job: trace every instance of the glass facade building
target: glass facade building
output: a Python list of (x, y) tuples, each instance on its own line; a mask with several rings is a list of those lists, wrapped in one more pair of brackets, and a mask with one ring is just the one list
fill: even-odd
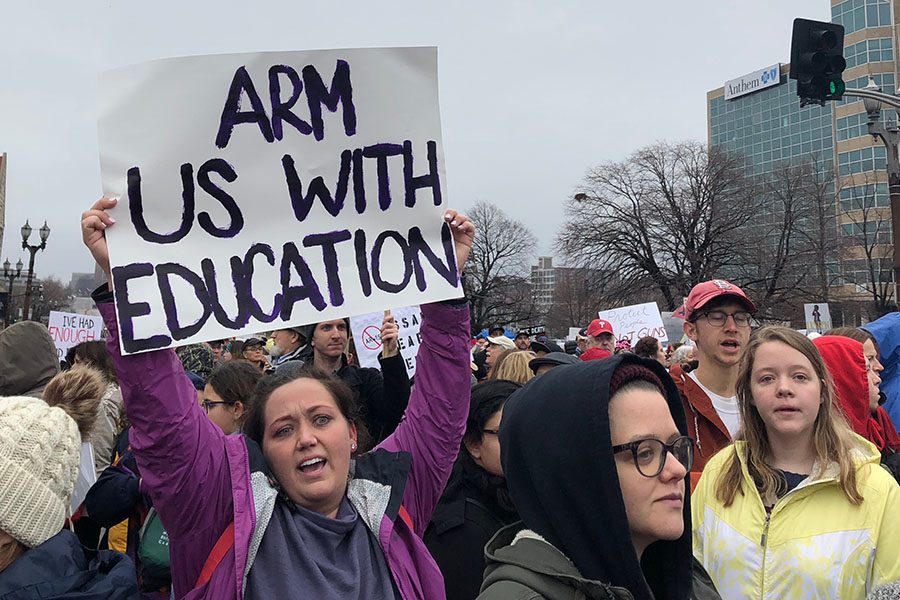
[[(708, 143), (743, 155), (754, 176), (765, 177), (784, 163), (799, 164), (814, 159), (820, 173), (834, 182), (829, 203), (835, 218), (835, 234), (839, 237), (840, 253), (829, 267), (834, 273), (832, 284), (846, 298), (865, 299), (864, 284), (871, 279), (861, 244), (875, 243), (889, 246), (891, 239), (890, 211), (887, 190), (886, 151), (882, 143), (868, 134), (868, 120), (861, 98), (850, 97), (821, 106), (811, 105), (801, 108), (794, 81), (789, 79), (789, 64), (780, 64), (778, 83), (726, 99), (726, 86), (707, 93)], [(866, 87), (871, 76), (885, 93), (895, 94), (898, 73), (894, 31), (898, 9), (891, 0), (831, 0), (832, 21), (845, 26), (844, 55), (848, 65), (843, 75), (849, 89)], [(751, 226), (764, 226), (779, 222), (782, 216), (769, 211)], [(896, 111), (882, 109), (882, 119), (896, 119)], [(775, 210), (775, 203), (761, 202), (762, 206)], [(889, 248), (879, 248), (879, 253), (890, 256)]]

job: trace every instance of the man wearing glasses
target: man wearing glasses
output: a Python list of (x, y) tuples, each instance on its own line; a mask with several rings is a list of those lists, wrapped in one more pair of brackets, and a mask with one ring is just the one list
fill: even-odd
[(695, 345), (694, 354), (700, 365), (688, 374), (674, 367), (671, 373), (681, 395), (690, 435), (696, 442), (695, 458), (691, 472), (691, 488), (695, 486), (706, 463), (716, 452), (730, 443), (740, 426), (740, 417), (735, 388), (739, 363), (750, 336), (752, 315), (757, 308), (739, 287), (727, 281), (716, 279), (698, 284), (692, 289), (684, 305), (674, 314), (685, 319), (684, 332)]

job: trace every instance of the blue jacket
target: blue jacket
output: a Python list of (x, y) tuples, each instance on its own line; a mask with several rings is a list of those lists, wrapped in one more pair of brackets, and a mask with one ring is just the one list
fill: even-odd
[(865, 325), (864, 328), (874, 336), (879, 346), (880, 352), (880, 360), (885, 369), (881, 375), (881, 380), (880, 390), (885, 394), (886, 400), (884, 407), (894, 424), (900, 424), (900, 312), (895, 311)]
[(83, 548), (74, 533), (65, 529), (37, 547), (28, 550), (0, 574), (0, 600), (76, 599), (81, 600), (130, 600), (139, 598), (134, 566), (131, 560), (122, 554), (110, 551), (93, 551)]

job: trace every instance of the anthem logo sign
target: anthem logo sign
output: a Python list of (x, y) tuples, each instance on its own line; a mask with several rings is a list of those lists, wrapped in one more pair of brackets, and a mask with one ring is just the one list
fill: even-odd
[(779, 63), (732, 80), (725, 82), (724, 87), (726, 100), (732, 99), (776, 85), (780, 82), (780, 70)]

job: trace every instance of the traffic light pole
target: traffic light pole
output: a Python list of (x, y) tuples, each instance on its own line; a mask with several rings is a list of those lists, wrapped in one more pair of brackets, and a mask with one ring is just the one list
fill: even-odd
[[(880, 119), (880, 107), (872, 111), (867, 104), (866, 109), (869, 116), (868, 130), (871, 135), (880, 139), (886, 148), (889, 197), (891, 213), (892, 231), (894, 288), (894, 301), (900, 309), (900, 157), (898, 157), (898, 147), (900, 147), (900, 129), (895, 121), (889, 122), (886, 126)], [(854, 96), (877, 101), (888, 105), (900, 109), (900, 98), (880, 91), (868, 89), (849, 89), (844, 92), (844, 96)]]

